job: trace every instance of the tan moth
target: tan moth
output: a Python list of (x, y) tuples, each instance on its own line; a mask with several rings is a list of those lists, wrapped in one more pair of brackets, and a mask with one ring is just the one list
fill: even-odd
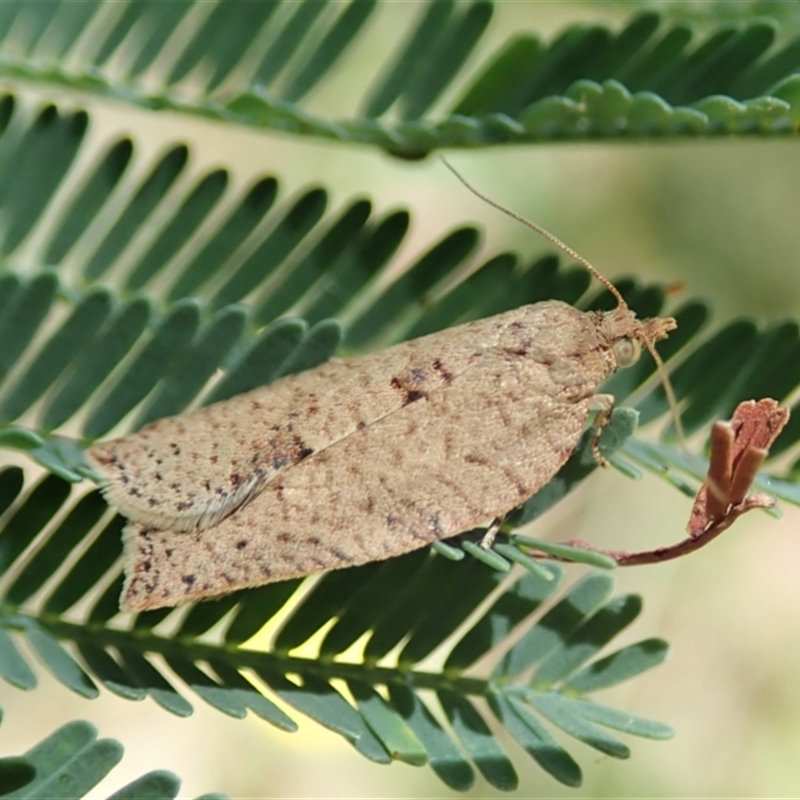
[(643, 344), (661, 364), (652, 344), (676, 327), (673, 318), (638, 320), (614, 287), (584, 259), (542, 228), (522, 219), (585, 266), (615, 295), (619, 305), (610, 312), (583, 312), (557, 300), (540, 302), (348, 360), (337, 360), (205, 408), (152, 423), (137, 433), (97, 444), (88, 451), (89, 464), (102, 478), (106, 500), (130, 520), (123, 533), (126, 580), (121, 600), (124, 610), (142, 610), (171, 606), (258, 585), (393, 557), (502, 517), (548, 482), (575, 448), (592, 409), (606, 418), (614, 397), (597, 393), (597, 387), (619, 368), (634, 364)]

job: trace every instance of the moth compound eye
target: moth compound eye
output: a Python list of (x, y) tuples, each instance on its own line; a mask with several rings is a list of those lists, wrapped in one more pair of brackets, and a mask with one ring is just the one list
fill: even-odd
[(613, 348), (619, 367), (627, 367), (635, 364), (638, 360), (641, 352), (641, 348), (639, 343), (636, 339), (628, 338), (622, 338), (614, 343)]

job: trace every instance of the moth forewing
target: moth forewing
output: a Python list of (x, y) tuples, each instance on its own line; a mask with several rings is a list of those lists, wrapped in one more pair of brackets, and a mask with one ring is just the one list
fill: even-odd
[(105, 480), (105, 494), (109, 502), (131, 519), (149, 526), (189, 531), (212, 527), (258, 493), (264, 485), (284, 470), (412, 402), (418, 393), (446, 386), (452, 378), (470, 367), (482, 349), (495, 340), (506, 315), (463, 324), (456, 341), (444, 331), (347, 361), (336, 360), (198, 411), (156, 421), (134, 434), (95, 445), (86, 454), (91, 465)]

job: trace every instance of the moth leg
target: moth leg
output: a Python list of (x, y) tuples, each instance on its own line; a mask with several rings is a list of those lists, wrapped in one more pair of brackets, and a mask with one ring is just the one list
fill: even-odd
[(505, 515), (495, 518), (489, 526), (483, 536), (479, 544), (482, 549), (487, 551), (491, 548), (503, 522), (505, 519)]
[(601, 453), (599, 447), (599, 441), (603, 430), (610, 420), (614, 405), (615, 400), (612, 394), (597, 394), (592, 397), (591, 402), (591, 408), (597, 411), (593, 424), (593, 437), (591, 447), (592, 454), (596, 463), (603, 468), (609, 467), (609, 462)]

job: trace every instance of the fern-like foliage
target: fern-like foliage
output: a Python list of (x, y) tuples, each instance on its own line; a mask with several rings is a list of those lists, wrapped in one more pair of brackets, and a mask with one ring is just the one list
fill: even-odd
[[(221, 200), (227, 174), (217, 169), (176, 195), (172, 190), (188, 159), (188, 146), (178, 143), (148, 167), (138, 185), (127, 186), (127, 197), (116, 191), (133, 152), (129, 139), (117, 141), (83, 170), (79, 187), (62, 205), (49, 203), (52, 186), (44, 184), (39, 197), (29, 191), (40, 154), (58, 152), (53, 175), (65, 180), (85, 131), (85, 113), (63, 114), (50, 105), (32, 117), (19, 113), (29, 125), (7, 142), (6, 164), (16, 166), (0, 204), (7, 222), (3, 245), (9, 265), (47, 205), (54, 221), (50, 236), (27, 263), (0, 273), (0, 334), (5, 345), (0, 357), (0, 442), (27, 451), (42, 464), (69, 479), (81, 479), (80, 454), (74, 445), (53, 433), (63, 426), (79, 424), (82, 439), (93, 439), (184, 410), (190, 404), (214, 402), (324, 361), (342, 344), (351, 349), (381, 346), (529, 302), (555, 297), (588, 308), (611, 307), (611, 296), (590, 294), (588, 273), (576, 266), (560, 271), (556, 258), (546, 257), (528, 265), (509, 252), (477, 262), (467, 280), (455, 281), (477, 249), (480, 233), (469, 225), (446, 234), (392, 283), (383, 279), (411, 224), (408, 211), (373, 215), (370, 202), (360, 199), (335, 215), (325, 215), (326, 190), (315, 188), (284, 204), (277, 203), (278, 179), (266, 175), (233, 201), (229, 214), (209, 224), (208, 217)], [(798, 327), (791, 321), (762, 331), (752, 320), (736, 320), (700, 343), (710, 313), (706, 304), (690, 300), (673, 312), (679, 325), (662, 349), (664, 358), (682, 361), (672, 376), (686, 432), (692, 433), (755, 394), (784, 399), (800, 382), (792, 364), (797, 363)], [(607, 387), (622, 402), (638, 392), (642, 422), (652, 422), (667, 412), (666, 397), (659, 385), (641, 394), (654, 369), (646, 360), (612, 378)], [(675, 448), (631, 445), (623, 453), (671, 480), (676, 469), (702, 479), (704, 463), (687, 461)], [(662, 312), (663, 290), (620, 280), (619, 289), (641, 317)], [(120, 208), (115, 221), (93, 226), (91, 215), (114, 196)], [(798, 440), (800, 426), (788, 426), (772, 452), (779, 454)], [(168, 197), (176, 209), (170, 219), (152, 226)], [(799, 498), (791, 486), (775, 483), (774, 490), (794, 503)], [(14, 424), (34, 410), (33, 426)]]
[[(65, 725), (18, 757), (0, 758), (0, 796), (9, 800), (50, 800), (55, 797), (83, 798), (119, 763), (123, 755), (123, 747), (114, 739), (97, 739), (97, 731), (90, 723), (77, 721)], [(169, 772), (160, 770), (147, 773), (113, 793), (107, 800), (170, 800), (178, 795), (181, 779)], [(225, 800), (225, 795), (207, 793), (196, 800)]]
[[(450, 788), (467, 789), (478, 771), (494, 788), (513, 790), (519, 779), (496, 729), (513, 739), (555, 779), (575, 787), (582, 777), (568, 744), (573, 738), (613, 757), (627, 758), (629, 746), (611, 732), (665, 739), (670, 728), (600, 704), (592, 693), (635, 677), (665, 659), (666, 643), (652, 638), (606, 653), (642, 609), (638, 596), (611, 597), (611, 575), (596, 571), (564, 588), (564, 568), (531, 556), (530, 549), (608, 569), (610, 558), (517, 536), (516, 528), (545, 512), (596, 467), (588, 434), (554, 480), (510, 516), (491, 552), (476, 546), (482, 530), (395, 560), (325, 575), (310, 586), (291, 580), (188, 608), (123, 617), (118, 610), (121, 520), (88, 485), (82, 450), (89, 442), (253, 388), (342, 354), (377, 348), (524, 304), (555, 297), (588, 309), (613, 306), (610, 295), (593, 291), (584, 268), (509, 253), (481, 254), (479, 230), (469, 224), (446, 232), (400, 272), (395, 260), (413, 221), (407, 209), (385, 212), (363, 197), (330, 211), (328, 187), (286, 187), (272, 166), (239, 191), (227, 166), (193, 170), (191, 145), (174, 139), (149, 156), (134, 134), (96, 135), (86, 97), (236, 126), (376, 146), (405, 157), (420, 157), (440, 147), (604, 138), (793, 134), (798, 124), (800, 47), (788, 15), (699, 25), (659, 8), (625, 16), (616, 27), (576, 25), (547, 41), (524, 29), (491, 54), (482, 45), (496, 9), (489, 3), (442, 0), (412, 7), (405, 32), (332, 114), (313, 105), (386, 10), (379, 2), (105, 2), (0, 2), (0, 78), (13, 79), (0, 102), (0, 446), (25, 453), (47, 471), (40, 479), (16, 464), (0, 470), (0, 678), (23, 690), (36, 687), (38, 664), (83, 698), (97, 696), (101, 687), (131, 700), (148, 696), (171, 714), (191, 714), (188, 690), (226, 714), (241, 718), (249, 711), (290, 732), (302, 714), (335, 731), (371, 761), (428, 764)], [(793, 320), (765, 326), (744, 318), (712, 330), (708, 303), (691, 299), (668, 311), (680, 325), (660, 349), (670, 370), (686, 431), (694, 435), (753, 395), (786, 400), (800, 383), (798, 326)], [(704, 458), (677, 449), (664, 394), (645, 358), (607, 383), (620, 404), (600, 444), (612, 464), (634, 478), (647, 468), (692, 497), (706, 469)], [(18, 798), (51, 796), (51, 784), (75, 781), (71, 797), (84, 795), (119, 759), (120, 745), (100, 741), (87, 723), (71, 723), (19, 758), (0, 760), (0, 787)], [(664, 288), (621, 279), (617, 286), (640, 317), (664, 313)], [(153, 772), (113, 797), (175, 796), (176, 778)], [(793, 469), (762, 478), (762, 488), (800, 505)], [(772, 453), (784, 454), (800, 440), (800, 410), (796, 409)], [(265, 652), (247, 644), (272, 619), (278, 629)], [(637, 424), (661, 423), (660, 437), (635, 435)], [(318, 656), (298, 655), (300, 645), (321, 636)]]
[[(392, 561), (327, 574), (295, 604), (302, 581), (294, 580), (236, 594), (182, 611), (144, 612), (126, 624), (116, 620), (122, 577), (117, 570), (122, 519), (110, 516), (96, 490), (71, 501), (69, 484), (53, 475), (24, 491), (21, 470), (12, 468), (0, 473), (5, 498), (10, 501), (0, 555), (6, 587), (0, 617), (0, 677), (28, 691), (36, 686), (35, 671), (14, 642), (21, 637), (39, 662), (65, 687), (87, 698), (98, 696), (98, 684), (127, 699), (150, 697), (167, 711), (184, 717), (192, 712), (185, 688), (225, 714), (242, 718), (249, 710), (284, 730), (295, 730), (295, 720), (274, 703), (274, 698), (342, 735), (364, 756), (381, 764), (397, 759), (416, 765), (429, 763), (446, 785), (463, 790), (474, 782), (473, 764), (491, 785), (507, 790), (517, 788), (514, 766), (473, 701), (486, 700), (493, 715), (545, 770), (567, 785), (580, 785), (581, 768), (539, 721), (546, 718), (565, 733), (613, 757), (626, 758), (630, 749), (606, 729), (657, 739), (672, 735), (668, 726), (628, 715), (587, 699), (592, 692), (622, 682), (660, 663), (667, 654), (666, 643), (652, 638), (597, 658), (598, 653), (636, 618), (641, 609), (641, 598), (631, 595), (608, 599), (614, 583), (609, 575), (589, 575), (559, 596), (563, 567), (538, 564), (496, 593), (505, 575), (474, 560), (459, 563), (422, 550)], [(449, 649), (443, 668), (431, 670), (419, 666), (487, 600), (489, 604)], [(242, 646), (278, 613), (282, 622), (267, 653)], [(291, 654), (333, 619), (337, 622), (325, 632), (317, 659)], [(498, 660), (491, 677), (474, 677), (469, 668), (491, 651)], [(428, 708), (434, 695), (465, 754)], [(539, 621), (511, 646), (507, 639), (536, 611)], [(366, 635), (361, 658), (338, 658)], [(25, 552), (27, 543), (40, 526), (48, 526), (36, 549)], [(70, 610), (87, 598), (95, 598), (76, 620)], [(222, 621), (222, 635), (206, 640), (205, 633)], [(161, 656), (173, 673), (170, 677), (152, 656)]]
[[(591, 575), (555, 601), (562, 570), (527, 556), (528, 539), (501, 539), (487, 555), (466, 536), (460, 546), (479, 558), (463, 561), (463, 550), (442, 542), (438, 550), (326, 576), (291, 610), (299, 581), (273, 585), (192, 608), (187, 615), (166, 611), (139, 615), (130, 625), (118, 625), (120, 518), (110, 518), (97, 491), (75, 496), (68, 483), (83, 478), (81, 443), (249, 389), (327, 359), (341, 342), (342, 326), (327, 315), (347, 321), (345, 343), (352, 349), (384, 344), (528, 302), (555, 297), (593, 309), (611, 305), (609, 294), (592, 294), (584, 268), (561, 269), (553, 256), (527, 264), (505, 252), (478, 263), (467, 279), (456, 281), (480, 239), (472, 226), (450, 232), (392, 283), (380, 280), (410, 225), (407, 211), (381, 217), (362, 199), (330, 219), (325, 214), (325, 191), (318, 188), (280, 204), (277, 177), (259, 178), (215, 224), (203, 224), (223, 194), (225, 172), (213, 171), (177, 196), (170, 190), (187, 162), (188, 146), (177, 143), (144, 171), (145, 177), (118, 200), (117, 219), (94, 227), (93, 211), (106, 205), (134, 152), (125, 138), (87, 165), (70, 203), (50, 205), (51, 231), (27, 266), (5, 269), (0, 331), (4, 338), (0, 442), (28, 452), (54, 474), (26, 488), (18, 467), (0, 473), (5, 514), (0, 546), (0, 573), (3, 577), (1, 676), (14, 685), (32, 689), (36, 674), (13, 641), (21, 635), (45, 667), (71, 690), (92, 698), (99, 684), (132, 700), (147, 694), (174, 714), (191, 713), (182, 684), (228, 715), (243, 716), (248, 709), (287, 730), (296, 723), (272, 701), (277, 699), (338, 732), (370, 760), (430, 763), (449, 787), (466, 789), (478, 770), (497, 788), (515, 788), (517, 773), (473, 700), (485, 699), (493, 716), (552, 776), (572, 786), (580, 783), (580, 767), (541, 723), (542, 718), (607, 754), (626, 757), (629, 749), (602, 726), (639, 735), (666, 736), (666, 726), (629, 717), (585, 698), (588, 692), (624, 680), (658, 663), (666, 654), (665, 643), (652, 639), (596, 660), (595, 655), (639, 613), (638, 597), (609, 598), (611, 578)], [(708, 317), (708, 307), (694, 300), (675, 311), (680, 326), (663, 351), (665, 359), (692, 351), (673, 375), (689, 432), (732, 407), (755, 381), (774, 373), (776, 397), (790, 393), (800, 377), (754, 357), (750, 371), (714, 369), (736, 335), (737, 353), (761, 353), (776, 337), (742, 321), (698, 343)], [(643, 392), (654, 368), (645, 361), (610, 382), (619, 400), (640, 395), (639, 412), (618, 410), (605, 445), (618, 467), (636, 473), (632, 462), (655, 468), (689, 493), (697, 490), (674, 470), (702, 472), (702, 461), (686, 464), (669, 444), (648, 445), (631, 438), (639, 414), (649, 422), (667, 411), (660, 388)], [(29, 117), (6, 158), (16, 164), (33, 145), (59, 153), (65, 175), (78, 154), (86, 117), (49, 107)], [(515, 526), (536, 517), (595, 468), (588, 435), (562, 473), (509, 520)], [(37, 221), (17, 208), (35, 205), (25, 188), (24, 167), (6, 193), (8, 264)], [(441, 672), (417, 667), (496, 590), (513, 562), (527, 567), (452, 646)], [(617, 284), (631, 306), (646, 317), (662, 311), (664, 291), (623, 280)], [(240, 647), (278, 612), (285, 618), (268, 654)], [(290, 654), (334, 617), (316, 660)], [(490, 650), (501, 657), (491, 678), (474, 677), (464, 671)], [(535, 542), (538, 548), (607, 568), (603, 557)], [(175, 212), (143, 241), (141, 234), (169, 195)], [(547, 610), (510, 649), (505, 637), (542, 605)], [(427, 694), (434, 694), (463, 752), (429, 709)], [(367, 635), (361, 660), (339, 660), (338, 656)], [(223, 639), (207, 642), (199, 638), (224, 618)], [(75, 618), (71, 609), (89, 597), (89, 610)], [(166, 675), (151, 656), (163, 656), (174, 676)], [(124, 258), (133, 240), (141, 243), (137, 257)], [(720, 388), (719, 375), (735, 375), (733, 386)], [(78, 438), (58, 433), (77, 426)]]
[[(257, 128), (373, 145), (407, 157), (418, 157), (439, 147), (476, 147), (502, 143), (565, 139), (727, 135), (731, 133), (786, 134), (795, 130), (800, 112), (800, 39), (780, 35), (787, 13), (722, 26), (705, 33), (689, 21), (666, 21), (658, 11), (641, 11), (614, 29), (600, 25), (575, 24), (547, 43), (533, 32), (521, 31), (491, 54), (482, 45), (495, 11), (489, 0), (433, 0), (414, 9), (406, 29), (367, 85), (341, 100), (341, 113), (333, 119), (309, 110), (308, 96), (322, 91), (372, 25), (379, 25), (387, 9), (374, 0), (352, 0), (348, 3), (227, 0), (214, 4), (184, 0), (177, 2), (129, 2), (120, 11), (118, 3), (4, 3), (0, 13), (0, 75), (97, 94), (152, 109), (170, 109)], [(445, 104), (441, 98), (455, 94), (458, 100)], [(466, 71), (471, 60), (481, 65)]]

